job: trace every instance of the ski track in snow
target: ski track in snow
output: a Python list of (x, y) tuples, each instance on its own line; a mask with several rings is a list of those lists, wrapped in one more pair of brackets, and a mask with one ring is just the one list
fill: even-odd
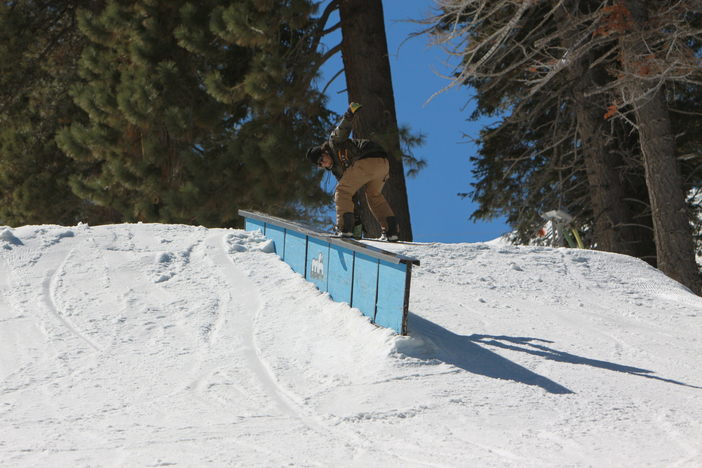
[[(383, 449), (382, 444), (375, 443), (357, 432), (343, 428), (337, 422), (327, 423), (324, 416), (305, 404), (304, 398), (285, 386), (280, 380), (271, 364), (263, 357), (261, 349), (256, 338), (262, 309), (272, 305), (263, 303), (259, 295), (251, 293), (259, 290), (259, 285), (255, 284), (245, 275), (237, 269), (225, 252), (245, 252), (236, 236), (230, 234), (229, 240), (234, 239), (233, 244), (228, 244), (227, 238), (222, 238), (221, 254), (213, 257), (229, 283), (229, 289), (243, 291), (236, 295), (240, 300), (238, 313), (233, 314), (235, 318), (232, 324), (233, 329), (237, 330), (238, 339), (243, 345), (242, 354), (246, 356), (246, 360), (259, 382), (281, 412), (291, 418), (299, 420), (305, 427), (305, 431), (313, 432), (316, 437), (322, 437), (323, 445), (344, 447), (349, 454), (340, 460), (354, 460), (356, 464), (368, 459), (367, 463), (377, 462), (385, 457), (391, 463), (399, 465), (414, 464), (421, 466), (436, 466), (431, 463), (423, 463)], [(251, 262), (258, 261), (252, 257)], [(248, 295), (242, 292), (249, 291)]]
[(697, 362), (702, 351), (702, 300), (640, 261), (600, 252), (484, 244), (386, 244), (379, 247), (418, 257), (423, 263), (413, 271), (409, 337), (400, 337), (370, 324), (358, 310), (333, 302), (272, 255), (272, 244), (257, 233), (186, 226), (137, 224), (92, 227), (30, 226), (0, 229), (0, 380), (0, 466), (284, 466), (652, 466), (702, 466), (702, 373)]
[(74, 252), (72, 249), (58, 268), (58, 270), (51, 270), (47, 271), (45, 279), (42, 285), (42, 296), (43, 302), (46, 307), (56, 319), (62, 323), (64, 327), (70, 331), (74, 335), (85, 342), (94, 350), (98, 352), (102, 350), (84, 333), (77, 329), (75, 325), (66, 317), (66, 313), (57, 305), (56, 296), (57, 285), (58, 281), (57, 277), (63, 274), (66, 262)]

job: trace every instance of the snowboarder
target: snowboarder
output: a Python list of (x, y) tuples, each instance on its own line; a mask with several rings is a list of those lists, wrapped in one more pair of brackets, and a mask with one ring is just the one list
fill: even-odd
[(353, 197), (359, 189), (365, 186), (365, 191), (372, 214), (381, 226), (383, 234), (389, 241), (394, 242), (399, 239), (396, 217), (381, 192), (383, 187), (389, 176), (389, 164), (387, 152), (378, 144), (370, 140), (349, 138), (352, 128), (352, 122), (361, 105), (351, 102), (341, 121), (331, 134), (329, 139), (321, 145), (310, 148), (307, 153), (308, 160), (322, 169), (331, 171), (338, 180), (335, 192), (336, 214), (336, 230), (342, 237), (352, 237), (355, 223)]

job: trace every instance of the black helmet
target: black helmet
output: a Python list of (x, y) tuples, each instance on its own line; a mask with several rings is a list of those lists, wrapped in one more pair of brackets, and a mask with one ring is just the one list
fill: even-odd
[(307, 158), (312, 164), (317, 165), (319, 161), (320, 157), (321, 159), (322, 150), (321, 146), (314, 146), (310, 148), (309, 148), (306, 156)]

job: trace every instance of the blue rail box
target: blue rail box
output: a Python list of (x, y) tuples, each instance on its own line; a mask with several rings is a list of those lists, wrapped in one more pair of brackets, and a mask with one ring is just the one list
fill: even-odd
[(276, 254), (295, 271), (317, 286), (321, 291), (328, 292), (334, 301), (347, 303), (351, 306), (357, 308), (374, 323), (403, 335), (407, 334), (407, 323), (412, 265), (420, 265), (417, 259), (393, 253), (356, 241), (332, 237), (297, 223), (260, 213), (240, 210), (238, 214), (245, 218), (245, 228), (250, 231), (259, 230), (275, 244)]

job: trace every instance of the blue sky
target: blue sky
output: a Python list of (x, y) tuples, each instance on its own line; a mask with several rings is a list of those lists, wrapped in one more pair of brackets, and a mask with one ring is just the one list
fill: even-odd
[[(510, 230), (503, 220), (475, 223), (467, 219), (477, 206), (469, 199), (462, 199), (456, 194), (470, 191), (471, 175), (469, 157), (477, 151), (470, 138), (476, 138), (485, 122), (471, 122), (467, 120), (472, 108), (469, 89), (462, 87), (453, 88), (429, 100), (432, 95), (450, 83), (437, 74), (450, 72), (446, 64), (448, 56), (441, 48), (430, 46), (428, 36), (407, 39), (410, 33), (420, 30), (422, 26), (407, 20), (420, 19), (430, 14), (434, 4), (433, 0), (383, 0), (386, 30), (398, 121), (402, 125), (409, 125), (414, 132), (422, 132), (426, 138), (425, 145), (416, 151), (417, 155), (427, 161), (428, 165), (416, 177), (407, 179), (408, 193), (415, 242), (477, 242), (491, 240)], [(341, 113), (348, 104), (343, 74), (333, 82), (327, 91), (332, 109)], [(340, 56), (325, 65), (320, 85), (324, 86), (332, 76), (342, 68)], [(330, 48), (340, 40), (339, 35), (325, 41)]]

